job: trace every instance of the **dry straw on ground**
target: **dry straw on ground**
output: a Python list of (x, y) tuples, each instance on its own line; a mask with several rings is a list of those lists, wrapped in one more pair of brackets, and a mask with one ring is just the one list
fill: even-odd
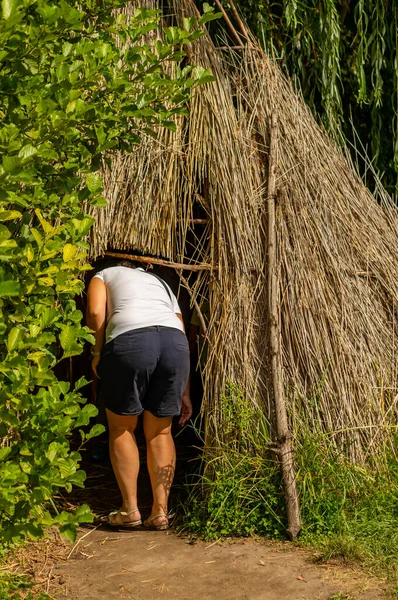
[[(396, 258), (397, 216), (385, 197), (379, 205), (356, 174), (349, 161), (320, 128), (277, 65), (267, 58), (254, 41), (241, 51), (218, 51), (207, 34), (187, 49), (189, 63), (211, 69), (217, 80), (196, 90), (189, 106), (189, 117), (179, 121), (177, 132), (161, 131), (158, 141), (148, 139), (128, 158), (116, 158), (105, 179), (109, 207), (94, 212), (97, 222), (92, 239), (94, 255), (99, 255), (109, 247), (121, 250), (150, 252), (177, 262), (187, 261), (210, 264), (213, 269), (189, 276), (189, 284), (199, 303), (207, 293), (210, 299), (210, 320), (207, 333), (210, 352), (205, 372), (205, 410), (208, 435), (222, 435), (222, 413), (219, 400), (229, 379), (238, 384), (253, 404), (272, 416), (268, 379), (266, 238), (267, 224), (267, 169), (271, 114), (276, 111), (278, 119), (277, 188), (278, 202), (276, 219), (280, 267), (281, 325), (285, 385), (294, 430), (305, 422), (311, 431), (329, 433), (353, 459), (361, 460), (387, 442), (397, 425), (397, 379), (396, 306), (398, 298), (398, 262)], [(198, 14), (192, 0), (171, 0), (171, 18), (181, 25), (182, 17)], [(199, 215), (208, 219), (208, 225), (194, 225), (191, 220)], [(159, 2), (147, 0), (144, 4), (156, 8)]]

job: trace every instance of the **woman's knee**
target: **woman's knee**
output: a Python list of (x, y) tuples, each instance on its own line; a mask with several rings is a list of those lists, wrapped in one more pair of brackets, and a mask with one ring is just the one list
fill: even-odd
[(158, 436), (171, 436), (172, 417), (158, 418), (148, 411), (144, 411), (144, 417), (143, 422), (144, 434), (147, 442)]
[(118, 415), (106, 409), (109, 431), (112, 434), (121, 434), (127, 431), (132, 434), (133, 434), (136, 428), (138, 420), (138, 415)]

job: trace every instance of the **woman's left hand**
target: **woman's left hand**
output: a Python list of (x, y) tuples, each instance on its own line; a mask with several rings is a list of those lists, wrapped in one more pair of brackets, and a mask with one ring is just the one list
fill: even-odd
[(97, 367), (100, 361), (101, 357), (102, 356), (93, 356), (92, 358), (91, 365), (92, 369), (95, 374), (98, 379), (99, 377), (97, 371)]
[(182, 427), (189, 420), (192, 415), (192, 405), (189, 393), (188, 394), (184, 394), (182, 398), (182, 405), (181, 414), (180, 418), (179, 423)]

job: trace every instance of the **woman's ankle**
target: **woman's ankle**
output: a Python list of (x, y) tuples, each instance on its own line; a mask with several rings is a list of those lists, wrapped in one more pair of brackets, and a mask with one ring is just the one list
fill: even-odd
[(123, 502), (122, 511), (124, 513), (127, 515), (135, 516), (134, 515), (135, 512), (139, 513), (140, 512), (137, 506), (137, 502), (136, 500), (132, 502), (131, 501), (127, 502)]
[(156, 523), (154, 524), (161, 524), (166, 523), (168, 522), (167, 511), (168, 510), (163, 507), (154, 507), (151, 512), (150, 518), (154, 520)]

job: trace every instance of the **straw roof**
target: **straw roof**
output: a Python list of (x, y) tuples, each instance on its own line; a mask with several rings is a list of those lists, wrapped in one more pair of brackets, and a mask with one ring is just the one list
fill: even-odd
[[(396, 307), (398, 299), (398, 265), (395, 252), (398, 224), (395, 210), (384, 195), (380, 204), (362, 183), (349, 160), (324, 133), (276, 64), (266, 57), (255, 41), (238, 53), (218, 51), (207, 34), (187, 49), (189, 63), (211, 69), (217, 80), (196, 90), (189, 105), (189, 117), (179, 119), (177, 132), (161, 131), (158, 140), (147, 139), (129, 156), (115, 158), (105, 177), (108, 207), (92, 211), (97, 221), (92, 237), (93, 255), (100, 255), (109, 247), (124, 250), (136, 250), (166, 257), (172, 261), (209, 264), (212, 268), (189, 276), (190, 287), (199, 304), (206, 293), (210, 299), (210, 320), (207, 334), (210, 351), (206, 369), (204, 411), (207, 416), (207, 435), (222, 434), (222, 411), (219, 400), (229, 380), (237, 383), (254, 405), (261, 408), (272, 422), (273, 405), (269, 387), (269, 355), (267, 335), (267, 173), (271, 115), (276, 111), (278, 123), (277, 186), (278, 190), (277, 225), (278, 252), (280, 264), (281, 328), (285, 388), (293, 427), (298, 427), (304, 417), (310, 430), (330, 433), (353, 459), (364, 459), (397, 425), (397, 376)], [(169, 0), (177, 23), (197, 12), (192, 0)], [(192, 221), (199, 212), (207, 217), (207, 224), (198, 226)], [(157, 0), (147, 0), (141, 4), (157, 8)]]

